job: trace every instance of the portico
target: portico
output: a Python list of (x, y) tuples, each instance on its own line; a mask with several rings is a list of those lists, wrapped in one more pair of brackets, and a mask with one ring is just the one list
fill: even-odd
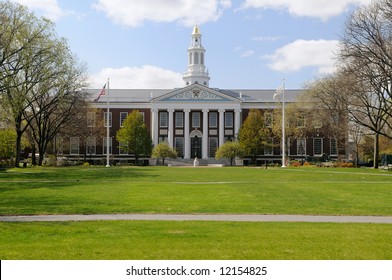
[(206, 159), (214, 157), (215, 150), (227, 140), (232, 140), (236, 138), (241, 124), (241, 100), (216, 90), (198, 84), (194, 84), (184, 88), (179, 89), (162, 96), (155, 99), (151, 100), (152, 110), (152, 137), (154, 145), (164, 141), (177, 150), (179, 156), (185, 159), (190, 159), (196, 157)]

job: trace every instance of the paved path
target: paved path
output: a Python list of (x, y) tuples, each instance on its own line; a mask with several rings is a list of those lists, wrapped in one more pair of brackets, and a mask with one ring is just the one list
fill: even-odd
[(196, 215), (174, 214), (98, 214), (96, 215), (47, 215), (25, 216), (0, 216), (0, 222), (41, 222), (64, 221), (98, 221), (121, 220), (141, 220), (178, 221), (223, 221), (246, 222), (296, 222), (347, 223), (364, 223), (387, 224), (392, 224), (392, 216), (380, 217), (382, 216), (322, 216), (300, 215), (228, 215), (224, 214), (220, 215), (215, 214), (211, 215), (206, 214)]

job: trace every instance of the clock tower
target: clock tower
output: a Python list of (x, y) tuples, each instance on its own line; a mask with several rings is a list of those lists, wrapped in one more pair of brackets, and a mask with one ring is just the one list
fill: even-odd
[(196, 25), (193, 30), (192, 35), (191, 41), (191, 45), (188, 49), (188, 70), (184, 74), (183, 79), (186, 83), (186, 85), (196, 84), (200, 84), (208, 87), (210, 78), (208, 71), (205, 66), (205, 55), (206, 49), (202, 46), (202, 42), (201, 40), (202, 36), (200, 32), (199, 27)]

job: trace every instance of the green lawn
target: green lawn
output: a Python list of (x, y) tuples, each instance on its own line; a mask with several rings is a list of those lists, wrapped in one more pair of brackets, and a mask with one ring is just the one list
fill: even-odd
[[(152, 167), (130, 167), (112, 168), (80, 167), (76, 168), (31, 168), (0, 171), (0, 215), (23, 214), (27, 215), (44, 214), (139, 213), (187, 213), (280, 214), (347, 215), (392, 215), (392, 172), (362, 169), (282, 168), (263, 169), (255, 168), (182, 168)], [(0, 223), (0, 259), (392, 259), (392, 225), (315, 223), (187, 222), (147, 221), (99, 221), (95, 222)]]
[(392, 215), (392, 173), (362, 169), (284, 169), (276, 168), (267, 170), (254, 168), (182, 168), (147, 167), (143, 168), (43, 168), (14, 169), (0, 173), (0, 215), (25, 214), (66, 214), (79, 213), (83, 214), (102, 213), (209, 213), (292, 214), (335, 215)]
[(250, 260), (257, 259), (301, 259), (305, 260), (316, 259), (350, 259), (355, 260), (392, 259), (392, 225), (343, 224), (307, 223), (254, 223), (214, 222), (114, 221), (103, 221), (99, 222), (27, 223), (0, 223), (0, 259), (149, 259), (229, 259), (233, 260), (242, 259)]

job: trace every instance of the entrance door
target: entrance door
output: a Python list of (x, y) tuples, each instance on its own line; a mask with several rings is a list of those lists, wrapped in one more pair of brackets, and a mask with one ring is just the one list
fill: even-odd
[(195, 158), (196, 157), (200, 159), (201, 157), (202, 159), (202, 139), (196, 135), (195, 136), (191, 138), (191, 158)]

